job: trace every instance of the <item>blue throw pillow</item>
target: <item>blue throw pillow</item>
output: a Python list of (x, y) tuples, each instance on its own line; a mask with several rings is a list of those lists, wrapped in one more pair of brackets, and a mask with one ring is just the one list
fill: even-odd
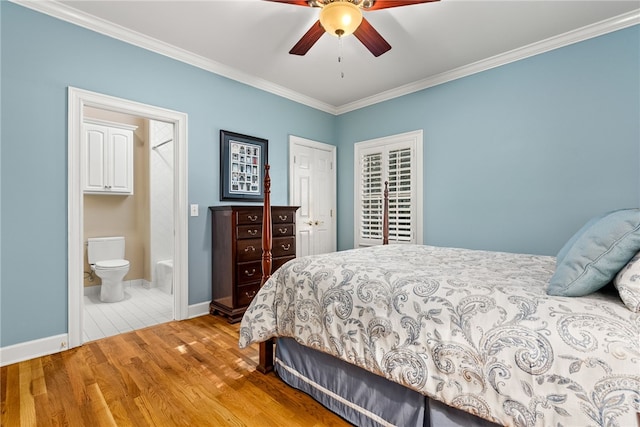
[(566, 255), (571, 248), (578, 239), (592, 226), (601, 219), (611, 213), (611, 211), (606, 213), (596, 216), (592, 218), (575, 233), (563, 246), (558, 253), (556, 257), (556, 261), (557, 265), (561, 263), (564, 259)]
[(583, 296), (596, 291), (608, 284), (640, 249), (640, 209), (626, 209), (610, 213), (586, 226), (578, 232), (572, 245), (566, 250), (563, 258), (558, 260), (557, 268), (549, 283), (546, 294), (560, 296)]

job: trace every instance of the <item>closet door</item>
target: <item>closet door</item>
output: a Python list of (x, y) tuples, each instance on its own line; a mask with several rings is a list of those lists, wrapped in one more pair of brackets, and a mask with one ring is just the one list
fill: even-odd
[(291, 164), (290, 201), (292, 205), (301, 207), (297, 210), (296, 230), (297, 255), (302, 256), (331, 252), (336, 250), (335, 219), (335, 147), (296, 137), (290, 137), (290, 160)]

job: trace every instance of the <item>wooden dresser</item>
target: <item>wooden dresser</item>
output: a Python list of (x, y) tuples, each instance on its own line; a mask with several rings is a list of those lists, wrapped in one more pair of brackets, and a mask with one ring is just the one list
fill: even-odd
[[(230, 323), (238, 322), (259, 289), (262, 275), (261, 267), (262, 253), (262, 206), (209, 206), (211, 213), (212, 247), (212, 300), (210, 304), (210, 314), (218, 313), (227, 317)], [(272, 206), (272, 233), (273, 237), (272, 252), (272, 271), (276, 271), (282, 264), (296, 257), (295, 226), (296, 211), (299, 207), (281, 206)]]

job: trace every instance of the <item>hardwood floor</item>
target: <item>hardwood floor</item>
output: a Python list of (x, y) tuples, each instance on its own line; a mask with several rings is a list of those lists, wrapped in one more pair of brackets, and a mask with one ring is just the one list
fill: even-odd
[(305, 394), (288, 386), (273, 374), (263, 375), (255, 370), (258, 357), (257, 346), (244, 350), (239, 349), (237, 343), (239, 324), (230, 325), (222, 318), (209, 315), (179, 322), (175, 321), (91, 342), (74, 349), (0, 368), (1, 388), (1, 425), (6, 427), (23, 426), (264, 426), (346, 426), (351, 425), (330, 412)]

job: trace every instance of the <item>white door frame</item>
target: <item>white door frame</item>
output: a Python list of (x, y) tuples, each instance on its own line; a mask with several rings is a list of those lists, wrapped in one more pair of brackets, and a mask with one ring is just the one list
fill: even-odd
[(173, 204), (174, 210), (174, 302), (173, 313), (176, 320), (186, 319), (188, 315), (188, 221), (187, 214), (188, 198), (187, 118), (187, 114), (71, 87), (68, 87), (68, 310), (68, 326), (69, 348), (77, 347), (82, 344), (83, 330), (83, 299), (84, 295), (83, 274), (84, 259), (83, 242), (84, 221), (81, 164), (83, 156), (81, 144), (82, 134), (81, 130), (84, 119), (84, 107), (91, 107), (173, 123), (174, 127), (174, 196)]
[(337, 169), (336, 158), (336, 146), (300, 137), (293, 135), (289, 135), (289, 182), (288, 189), (290, 206), (294, 203), (294, 173), (295, 166), (293, 145), (303, 146), (330, 152), (332, 156), (333, 176), (332, 196), (331, 200), (333, 216), (331, 234), (331, 245), (332, 251), (337, 251), (337, 178), (336, 174)]

